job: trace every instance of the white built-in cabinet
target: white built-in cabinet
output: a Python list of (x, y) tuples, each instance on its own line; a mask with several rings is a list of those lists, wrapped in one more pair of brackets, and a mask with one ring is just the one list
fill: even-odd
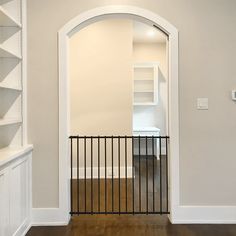
[(133, 105), (136, 106), (146, 106), (155, 105), (157, 104), (158, 94), (158, 67), (159, 63), (155, 62), (147, 62), (143, 63), (135, 63), (133, 67)]
[(31, 192), (31, 166), (32, 146), (27, 145), (26, 132), (26, 65), (25, 31), (26, 33), (25, 25), (25, 0), (0, 0), (0, 236), (23, 235), (30, 224)]
[(0, 161), (0, 226), (0, 236), (19, 236), (23, 235), (28, 230), (30, 225), (31, 197), (31, 157), (32, 153), (31, 147), (29, 147), (20, 153), (19, 152), (11, 155), (11, 160), (6, 159)]

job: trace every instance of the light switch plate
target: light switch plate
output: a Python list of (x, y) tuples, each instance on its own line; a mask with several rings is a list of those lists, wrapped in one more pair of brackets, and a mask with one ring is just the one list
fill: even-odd
[(198, 98), (197, 101), (197, 109), (200, 110), (208, 110), (208, 98)]
[(236, 90), (232, 90), (232, 100), (236, 101)]

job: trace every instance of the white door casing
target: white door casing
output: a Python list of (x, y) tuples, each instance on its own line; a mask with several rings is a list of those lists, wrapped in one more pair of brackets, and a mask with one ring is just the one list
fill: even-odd
[(68, 51), (68, 40), (70, 36), (75, 30), (77, 31), (87, 25), (112, 15), (119, 15), (123, 17), (134, 18), (145, 21), (150, 21), (167, 34), (169, 39), (168, 57), (169, 81), (168, 85), (169, 101), (168, 107), (169, 121), (168, 134), (170, 137), (169, 164), (170, 212), (170, 219), (173, 223), (176, 217), (177, 211), (180, 204), (179, 199), (179, 107), (178, 84), (178, 32), (175, 27), (157, 14), (145, 9), (128, 5), (111, 5), (97, 8), (81, 13), (62, 27), (58, 33), (59, 77), (59, 215), (60, 222), (69, 222), (70, 200), (70, 186), (69, 182), (70, 174), (70, 157), (69, 140), (70, 130), (69, 125), (70, 121), (69, 116), (69, 89), (68, 68), (69, 64)]

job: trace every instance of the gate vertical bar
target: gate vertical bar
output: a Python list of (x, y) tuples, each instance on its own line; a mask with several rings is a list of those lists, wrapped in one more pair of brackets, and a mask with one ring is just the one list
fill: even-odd
[(114, 152), (113, 147), (114, 149), (113, 145), (114, 139), (113, 141), (113, 137), (112, 135), (111, 142), (111, 150), (112, 154), (111, 152), (112, 158), (112, 214), (114, 211), (114, 171), (113, 167), (114, 168), (113, 166), (114, 162), (113, 164), (114, 160), (114, 155), (113, 157)]
[(133, 213), (134, 215), (135, 208), (134, 203), (135, 205), (134, 193), (135, 195), (134, 191), (135, 175), (135, 171), (134, 156), (134, 139), (132, 136), (132, 199)]
[(93, 137), (91, 137), (91, 191), (90, 189), (91, 193), (91, 214), (93, 214)]
[(139, 156), (139, 210), (141, 213), (141, 143), (140, 145), (141, 139), (140, 141), (141, 137), (139, 135), (138, 142)]
[(105, 214), (107, 214), (107, 141), (106, 136), (104, 142), (104, 146), (105, 162), (105, 199), (104, 197), (105, 203)]
[(71, 192), (71, 212), (73, 212), (73, 139), (71, 139), (71, 161), (70, 159), (71, 163), (71, 169), (70, 173), (71, 171), (70, 176), (71, 174), (70, 178), (71, 178), (70, 184)]
[(79, 173), (80, 175), (79, 167), (80, 169), (79, 156), (80, 158), (79, 153), (80, 149), (79, 148), (79, 137), (78, 135), (77, 142), (77, 210), (79, 214), (80, 209), (79, 205), (80, 201), (80, 195), (79, 197), (80, 191), (80, 178)]
[(100, 138), (98, 135), (98, 212), (100, 212)]
[(127, 138), (125, 135), (125, 178), (126, 184), (125, 182), (126, 190), (125, 188), (126, 202), (126, 211), (127, 213), (128, 205), (128, 199), (127, 201), (128, 195), (128, 191), (127, 187), (128, 189), (127, 174)]
[(167, 137), (165, 138), (166, 144), (166, 208), (167, 208), (166, 210), (168, 213), (169, 209), (168, 203), (169, 199), (169, 195), (168, 190), (169, 192), (168, 188), (169, 188), (168, 184), (169, 186), (168, 180), (169, 182), (168, 175), (168, 139)]
[(153, 212), (155, 212), (155, 155), (154, 144), (154, 140), (155, 142), (153, 135), (152, 137), (152, 159), (153, 175)]
[(146, 212), (148, 215), (148, 139), (146, 135), (145, 139), (146, 153)]
[(162, 141), (160, 136), (159, 141), (159, 149), (160, 159), (159, 157), (160, 161), (160, 212), (162, 215), (162, 154), (161, 147)]
[(118, 205), (119, 209), (119, 214), (121, 210), (120, 194), (120, 137), (118, 137), (118, 186), (119, 184), (118, 188), (119, 194), (118, 192), (119, 198), (119, 207)]
[(84, 191), (84, 196), (85, 200), (84, 198), (85, 206), (85, 213), (87, 211), (86, 204), (87, 206), (86, 195), (86, 181), (87, 183), (86, 176), (86, 135), (84, 138), (84, 187), (85, 193)]

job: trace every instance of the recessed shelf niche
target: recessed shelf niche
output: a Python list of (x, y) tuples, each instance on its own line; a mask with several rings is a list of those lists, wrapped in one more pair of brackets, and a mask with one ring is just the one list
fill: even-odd
[(148, 62), (144, 62), (146, 63), (138, 63), (134, 64), (133, 71), (133, 105), (136, 106), (146, 106), (155, 105), (157, 102), (157, 97), (158, 88), (157, 90), (158, 72), (158, 63)]
[(21, 12), (22, 10), (22, 4), (21, 0), (0, 0), (0, 71), (0, 151), (5, 149), (4, 154), (8, 149), (11, 153), (11, 149), (20, 148), (23, 146), (23, 119), (24, 121), (23, 112), (23, 88), (22, 65), (23, 61), (22, 54), (22, 36), (23, 32)]

